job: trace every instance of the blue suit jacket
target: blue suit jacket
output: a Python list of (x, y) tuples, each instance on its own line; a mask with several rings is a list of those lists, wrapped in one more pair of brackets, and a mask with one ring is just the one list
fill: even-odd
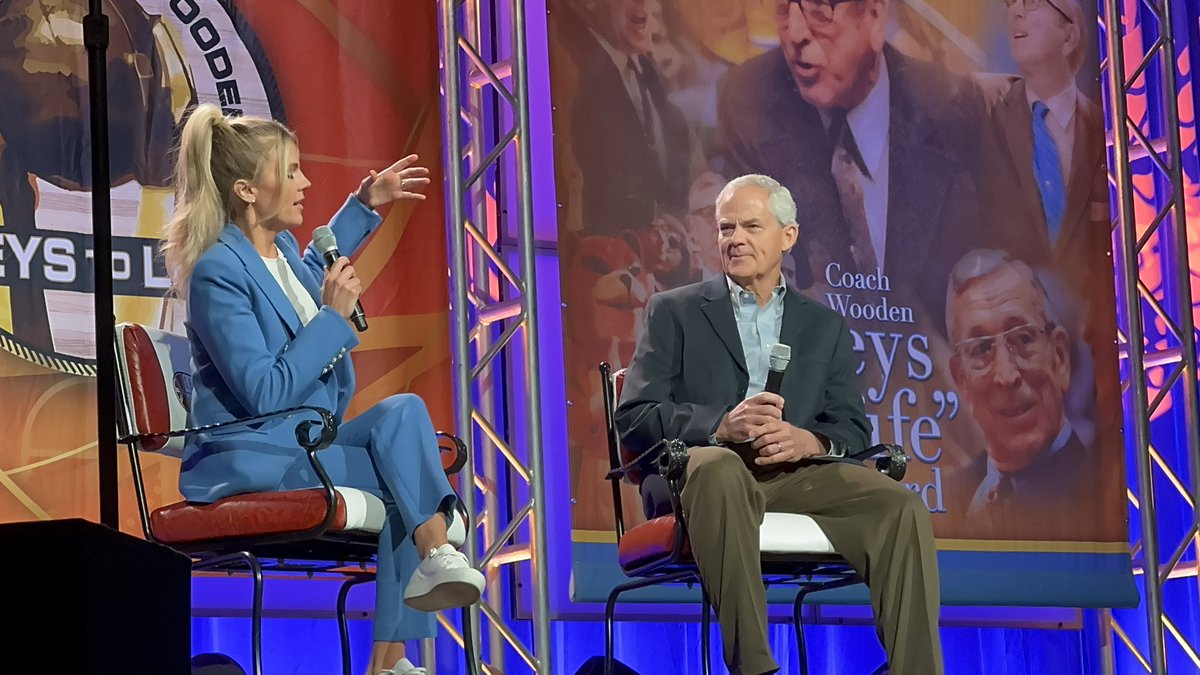
[[(193, 356), (193, 399), (188, 425), (192, 426), (220, 423), (304, 405), (324, 407), (334, 412), (340, 424), (354, 389), (355, 379), (349, 352), (359, 341), (347, 320), (326, 306), (306, 325), (302, 325), (297, 313), (253, 246), (237, 226), (230, 224), (197, 263), (189, 283), (187, 329)], [(180, 476), (180, 491), (188, 501), (211, 502), (233, 494), (276, 490), (287, 468), (298, 459), (306, 462), (293, 434), (298, 420), (280, 418), (253, 425), (196, 434), (188, 438)], [(381, 222), (381, 217), (352, 196), (330, 222), (342, 252), (354, 252)], [(295, 236), (286, 231), (275, 238), (279, 250), (320, 308), (320, 287), (324, 272), (322, 256), (310, 245), (301, 253)]]

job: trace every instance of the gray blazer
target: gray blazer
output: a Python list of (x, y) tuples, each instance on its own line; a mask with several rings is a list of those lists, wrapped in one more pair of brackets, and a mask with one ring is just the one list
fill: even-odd
[[(749, 379), (726, 278), (722, 276), (657, 294), (648, 301), (634, 356), (627, 371), (615, 422), (623, 444), (630, 451), (641, 454), (662, 439), (679, 439), (690, 446), (704, 446), (724, 415), (745, 398)], [(789, 288), (786, 292), (780, 340), (792, 347), (792, 358), (784, 374), (781, 393), (785, 400), (784, 419), (794, 425), (824, 435), (833, 443), (844, 444), (848, 458), (864, 455), (872, 431), (864, 410), (857, 369), (858, 359), (852, 350), (849, 330), (844, 317)]]

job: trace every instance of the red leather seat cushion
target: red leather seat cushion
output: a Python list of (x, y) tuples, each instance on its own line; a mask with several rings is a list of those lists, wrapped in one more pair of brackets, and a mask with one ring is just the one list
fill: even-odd
[[(618, 561), (623, 570), (627, 571), (669, 557), (673, 549), (676, 533), (676, 520), (674, 515), (667, 515), (650, 520), (625, 532), (620, 541), (618, 548)], [(691, 557), (690, 544), (685, 536), (679, 561), (688, 561)]]
[[(211, 504), (195, 504), (181, 502), (157, 509), (151, 515), (151, 529), (156, 539), (165, 544), (186, 544), (213, 540), (259, 536), (303, 531), (319, 525), (326, 512), (325, 492), (319, 488), (293, 491), (257, 493), (233, 496)], [(330, 530), (343, 530), (346, 522), (346, 509), (344, 499), (338, 493), (336, 514)]]

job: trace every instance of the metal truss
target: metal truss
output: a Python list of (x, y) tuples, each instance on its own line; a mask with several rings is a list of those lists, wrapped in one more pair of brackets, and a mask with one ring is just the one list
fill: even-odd
[[(1130, 525), (1135, 570), (1142, 578), (1143, 611), (1101, 612), (1103, 671), (1113, 674), (1122, 644), (1145, 671), (1157, 675), (1200, 670), (1197, 646), (1176, 620), (1189, 621), (1187, 616), (1170, 617), (1167, 609), (1195, 604), (1196, 555), (1200, 553), (1200, 514), (1196, 507), (1200, 492), (1200, 421), (1197, 408), (1196, 348), (1186, 225), (1183, 153), (1181, 148), (1176, 45), (1172, 29), (1176, 0), (1103, 0), (1101, 30), (1111, 134), (1110, 180), (1117, 191), (1114, 254), (1118, 274), (1119, 318), (1127, 444), (1137, 471), (1129, 477), (1128, 500), (1139, 521)], [(1158, 513), (1185, 513), (1182, 531), (1167, 530)], [(1151, 424), (1170, 408), (1182, 412), (1183, 424), (1158, 431), (1159, 426), (1180, 420), (1175, 414)], [(1181, 448), (1155, 445), (1170, 440)]]
[[(507, 672), (506, 663), (524, 663), (534, 674), (551, 674), (543, 460), (541, 436), (537, 304), (530, 168), (528, 78), (524, 3), (483, 0), (440, 0), (442, 75), (445, 133), (454, 383), (457, 433), (472, 447), (464, 474), (473, 476), (475, 491), (460, 484), (460, 493), (482, 536), (469, 539), (465, 553), (489, 578), (483, 602), (472, 611), (471, 628), (462, 636), (445, 616), (439, 619), (459, 643), (488, 636), (477, 667), (487, 674)], [(518, 584), (530, 592), (531, 621), (527, 631), (511, 625)], [(532, 648), (523, 642), (521, 633), (532, 635)]]

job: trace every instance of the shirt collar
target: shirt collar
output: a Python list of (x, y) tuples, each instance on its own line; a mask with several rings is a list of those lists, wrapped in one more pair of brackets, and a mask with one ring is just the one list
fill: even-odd
[[(740, 298), (749, 298), (755, 302), (758, 302), (753, 293), (743, 288), (726, 275), (726, 280), (735, 306), (738, 306)], [(782, 297), (786, 290), (786, 284), (783, 275), (781, 274), (779, 282), (772, 291), (773, 299)]]
[(608, 55), (619, 71), (623, 75), (631, 63), (635, 71), (640, 72), (640, 68), (637, 60), (626, 54), (618, 50), (604, 38), (593, 30), (590, 32)]
[[(846, 118), (867, 170), (873, 176), (878, 175), (886, 148), (890, 118), (890, 78), (886, 60), (881, 57), (879, 78), (872, 89), (861, 103), (846, 114)], [(821, 109), (820, 114), (827, 130), (832, 120), (832, 113)]]
[[(1001, 481), (1006, 474), (1002, 474), (989, 458), (985, 477), (981, 482), (974, 495), (968, 508), (968, 514), (973, 514), (986, 507), (991, 502), (998, 498)], [(1049, 452), (1044, 456), (1050, 456), (1062, 449), (1068, 442), (1073, 432), (1068, 422), (1064, 419), (1060, 432), (1052, 443)], [(1021, 484), (1021, 471), (1014, 474), (1007, 474), (1011, 481), (1010, 488), (1017, 489)]]
[(878, 80), (865, 100), (847, 113), (847, 122), (853, 132), (855, 140), (862, 154), (863, 160), (871, 175), (879, 175), (880, 164), (883, 158), (887, 140), (890, 117), (890, 80), (886, 60), (880, 57), (880, 71)]
[(1027, 85), (1025, 89), (1027, 101), (1031, 109), (1036, 101), (1042, 101), (1049, 108), (1049, 115), (1060, 128), (1066, 129), (1072, 121), (1077, 107), (1078, 90), (1076, 85), (1071, 81), (1065, 89), (1054, 96), (1045, 99), (1039, 98)]

